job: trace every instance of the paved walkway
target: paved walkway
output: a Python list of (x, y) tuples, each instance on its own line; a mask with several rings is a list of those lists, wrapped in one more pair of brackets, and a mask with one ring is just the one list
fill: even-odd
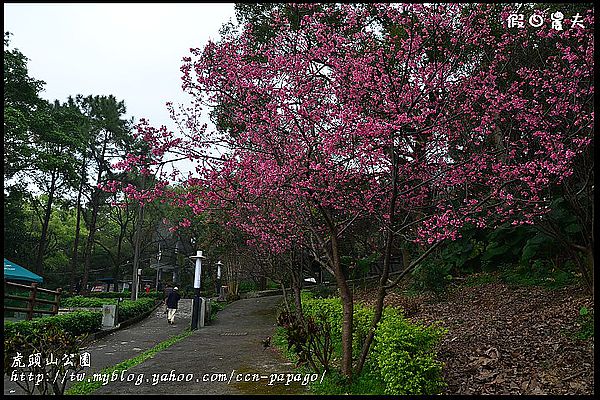
[[(112, 382), (99, 389), (94, 394), (290, 394), (306, 392), (302, 382), (291, 382), (285, 385), (288, 379), (311, 379), (303, 376), (292, 375), (292, 366), (271, 347), (265, 348), (262, 341), (273, 334), (276, 324), (277, 306), (283, 301), (281, 296), (238, 300), (219, 313), (217, 320), (210, 325), (198, 330), (191, 336), (160, 352), (153, 358), (127, 371), (133, 377), (131, 382)], [(141, 379), (139, 386), (134, 384), (137, 379)], [(277, 378), (285, 380), (277, 383)]]
[[(153, 313), (143, 320), (129, 327), (111, 333), (104, 337), (91, 342), (81, 350), (90, 352), (91, 367), (83, 369), (87, 376), (106, 367), (114, 366), (120, 362), (134, 357), (153, 347), (159, 343), (180, 333), (190, 326), (192, 299), (182, 299), (179, 303), (174, 325), (168, 325), (164, 311), (164, 306), (159, 306)], [(22, 390), (5, 375), (4, 380), (4, 394), (25, 394)], [(67, 383), (67, 388), (71, 386)]]
[[(158, 353), (152, 358), (130, 369), (113, 381), (101, 387), (94, 394), (283, 394), (305, 393), (305, 387), (301, 380), (316, 379), (316, 376), (292, 375), (292, 366), (272, 348), (263, 346), (263, 340), (274, 333), (277, 309), (282, 300), (281, 296), (268, 297), (239, 300), (218, 313), (217, 318), (211, 325), (201, 328), (185, 339)], [(161, 306), (151, 316), (130, 327), (117, 331), (88, 345), (86, 349), (91, 355), (91, 367), (85, 369), (86, 378), (106, 367), (136, 356), (165, 340), (180, 333), (190, 325), (191, 315), (191, 300), (183, 299), (180, 304), (174, 325), (168, 325)], [(4, 376), (4, 394), (22, 394), (22, 390)]]

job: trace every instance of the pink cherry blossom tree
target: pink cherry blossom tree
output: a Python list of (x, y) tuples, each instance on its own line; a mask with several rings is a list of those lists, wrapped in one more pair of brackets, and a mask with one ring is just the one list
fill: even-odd
[[(172, 117), (180, 126), (178, 135), (143, 121), (138, 126), (139, 135), (152, 147), (152, 162), (132, 156), (120, 165), (126, 169), (143, 162), (147, 169), (163, 163), (168, 154), (187, 158), (197, 164), (196, 172), (180, 180), (186, 195), (167, 190), (168, 175), (152, 190), (138, 191), (130, 186), (123, 189), (142, 202), (158, 198), (200, 213), (214, 209), (227, 210), (232, 224), (253, 237), (252, 244), (276, 253), (317, 242), (335, 278), (343, 305), (342, 374), (352, 376), (353, 298), (340, 259), (344, 232), (358, 220), (369, 220), (379, 225), (385, 237), (384, 268), (380, 277), (375, 318), (357, 364), (357, 373), (362, 369), (381, 314), (385, 292), (443, 241), (457, 238), (459, 228), (467, 223), (483, 227), (504, 223), (533, 224), (546, 214), (551, 189), (573, 173), (574, 162), (592, 146), (593, 130), (593, 13), (584, 15), (585, 26), (556, 31), (549, 27), (534, 29), (510, 29), (504, 24), (511, 9), (498, 10), (494, 5), (402, 5), (384, 4), (292, 5), (298, 16), (293, 22), (278, 7), (271, 10), (267, 19), (272, 29), (268, 40), (257, 41), (252, 23), (228, 31), (218, 42), (210, 42), (202, 49), (193, 49), (182, 65), (182, 88), (194, 98), (191, 105), (177, 109), (169, 104)], [(423, 245), (423, 253), (394, 281), (389, 280), (390, 260), (394, 240)], [(209, 130), (201, 121), (207, 107), (219, 129)]]

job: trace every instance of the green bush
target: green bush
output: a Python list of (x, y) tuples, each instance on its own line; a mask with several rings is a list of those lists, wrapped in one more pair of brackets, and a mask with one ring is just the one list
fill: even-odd
[(223, 310), (227, 305), (227, 303), (218, 302), (216, 301), (212, 301), (211, 304), (211, 320), (215, 319), (218, 312)]
[(594, 319), (593, 310), (592, 312), (586, 307), (582, 307), (579, 312), (579, 316), (577, 321), (579, 328), (575, 335), (576, 338), (582, 340), (586, 340), (594, 336)]
[(258, 284), (255, 281), (251, 280), (244, 280), (240, 282), (239, 287), (239, 293), (245, 293), (253, 291), (257, 291), (259, 288)]
[[(398, 309), (386, 307), (377, 329), (369, 357), (362, 374), (353, 379), (353, 394), (380, 393), (383, 386), (386, 394), (435, 394), (440, 392), (445, 385), (442, 375), (442, 363), (436, 360), (436, 346), (447, 330), (434, 325), (426, 326), (414, 324), (407, 320)], [(302, 292), (303, 310), (306, 316), (317, 318), (322, 315), (331, 326), (334, 357), (341, 358), (342, 305), (340, 298), (316, 299), (312, 293)], [(374, 310), (359, 303), (355, 303), (353, 317), (353, 357), (357, 358), (368, 332), (373, 316)], [(318, 388), (316, 392), (323, 393), (323, 388)], [(327, 385), (335, 385), (328, 379)], [(336, 394), (347, 393), (335, 391)], [(367, 380), (373, 384), (366, 384)]]
[(543, 286), (549, 289), (555, 289), (570, 285), (575, 282), (574, 267), (572, 262), (568, 262), (559, 269), (552, 261), (548, 260), (538, 259), (529, 264), (513, 266), (505, 266), (501, 271), (500, 276), (503, 282), (513, 285), (520, 286), (533, 286), (531, 285)]
[[(102, 311), (85, 311), (81, 310), (59, 315), (34, 319), (30, 321), (4, 322), (4, 335), (9, 337), (19, 333), (24, 335), (30, 334), (39, 329), (43, 329), (54, 326), (63, 330), (68, 333), (76, 336), (95, 332), (100, 330), (102, 322)], [(153, 309), (156, 303), (154, 298), (142, 298), (135, 301), (125, 300), (119, 305), (118, 318), (118, 322), (122, 322), (145, 313)], [(109, 299), (89, 299), (80, 296), (69, 299), (75, 306), (96, 307), (94, 301), (104, 302), (105, 305)], [(116, 299), (115, 301), (108, 304), (116, 304)]]
[(36, 319), (30, 321), (4, 322), (4, 332), (5, 338), (13, 336), (19, 333), (24, 335), (33, 334), (36, 330), (48, 328), (52, 326), (59, 328), (70, 334), (77, 336), (84, 334), (96, 332), (100, 329), (102, 322), (102, 313), (99, 311), (76, 311), (71, 313), (42, 318)]
[(126, 298), (130, 298), (132, 294), (128, 291), (123, 292), (91, 292), (84, 295), (73, 293), (65, 293), (61, 295), (61, 302), (66, 299), (77, 297), (96, 298), (120, 298), (118, 297)]
[(278, 325), (284, 328), (284, 333), (288, 351), (292, 350), (297, 357), (297, 366), (303, 365), (307, 365), (315, 372), (328, 371), (331, 358), (333, 353), (332, 332), (331, 325), (325, 316), (321, 313), (318, 317), (306, 316), (303, 321), (294, 313), (289, 313), (286, 311), (282, 311), (277, 318)]
[(316, 298), (326, 298), (334, 296), (338, 290), (334, 287), (329, 285), (321, 284), (317, 284), (317, 285), (311, 288), (311, 290)]
[[(66, 379), (56, 379), (56, 377), (65, 377), (69, 372), (76, 373), (82, 370), (84, 366), (81, 364), (80, 353), (83, 337), (74, 335), (66, 331), (57, 325), (43, 325), (34, 321), (28, 321), (27, 328), (16, 333), (14, 326), (22, 323), (13, 324), (10, 335), (4, 335), (4, 373), (12, 378), (14, 374), (23, 374), (36, 377), (35, 383), (28, 380), (15, 380), (16, 384), (22, 388), (26, 393), (31, 395), (35, 392), (42, 395), (53, 394), (59, 395), (64, 393)], [(28, 362), (29, 356), (39, 354), (41, 362), (37, 363)], [(65, 356), (71, 358), (72, 365), (67, 364), (62, 360)], [(48, 363), (44, 362), (50, 357), (54, 357), (57, 363)], [(18, 357), (22, 357), (22, 365), (15, 364)]]
[(452, 265), (444, 262), (443, 260), (434, 258), (434, 259), (427, 260), (416, 267), (412, 274), (414, 279), (411, 288), (420, 291), (427, 291), (439, 295), (445, 291), (448, 285), (452, 280), (452, 275), (450, 275), (452, 269)]
[(267, 287), (265, 287), (269, 290), (275, 289), (279, 289), (281, 288), (280, 284), (277, 283), (269, 279), (267, 279)]
[(87, 297), (79, 295), (81, 296), (76, 296), (67, 298), (61, 301), (61, 307), (101, 307), (105, 304), (116, 304), (118, 299), (114, 298)]
[(137, 301), (125, 300), (119, 304), (118, 315), (118, 323), (123, 322), (152, 310), (156, 304), (156, 300), (152, 298), (139, 298)]
[[(330, 323), (334, 333), (333, 340), (333, 344), (337, 354), (341, 357), (341, 338), (343, 318), (343, 312), (340, 298), (335, 297), (322, 299), (320, 298), (315, 298), (312, 292), (302, 292), (302, 305), (304, 314), (319, 319), (321, 315), (325, 316), (328, 322)], [(353, 309), (353, 356), (357, 357), (360, 353), (361, 348), (367, 336), (374, 313), (372, 308), (366, 307), (359, 303), (355, 303)]]
[[(117, 298), (130, 299), (131, 297), (131, 292), (128, 290), (121, 292), (91, 292), (85, 295), (86, 296), (81, 295), (65, 293), (61, 295), (61, 300), (64, 299), (76, 297), (97, 298), (108, 298), (119, 299)], [(164, 296), (163, 291), (151, 291), (147, 293), (143, 290), (138, 293), (138, 298), (145, 297), (160, 298), (161, 300)]]
[(434, 325), (430, 326), (415, 325), (406, 320), (398, 309), (386, 308), (382, 319), (376, 332), (371, 356), (374, 362), (379, 368), (386, 387), (385, 394), (413, 395), (418, 394), (438, 394), (445, 385), (442, 376), (442, 363), (436, 360), (435, 347), (447, 330)]

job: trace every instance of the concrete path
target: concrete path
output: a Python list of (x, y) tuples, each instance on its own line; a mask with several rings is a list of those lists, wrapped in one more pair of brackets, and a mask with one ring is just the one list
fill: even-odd
[[(275, 333), (277, 309), (282, 300), (281, 295), (239, 300), (218, 313), (217, 318), (211, 325), (201, 328), (185, 339), (158, 353), (152, 358), (128, 370), (97, 390), (94, 394), (299, 394), (306, 393), (306, 382), (322, 378), (315, 375), (307, 376), (293, 373), (292, 365), (288, 362), (273, 348), (263, 346), (263, 340)], [(175, 325), (168, 325), (162, 306), (148, 317), (136, 324), (108, 335), (89, 344), (85, 350), (91, 354), (91, 367), (84, 370), (87, 378), (92, 378), (94, 373), (140, 354), (167, 339), (180, 333), (191, 324), (191, 300), (182, 299), (176, 318)], [(23, 394), (22, 390), (5, 376), (4, 394)]]
[(305, 393), (306, 386), (301, 383), (321, 378), (315, 375), (309, 376), (293, 374), (291, 364), (284, 359), (271, 347), (264, 348), (263, 340), (275, 333), (277, 309), (282, 300), (281, 295), (261, 298), (245, 299), (233, 303), (219, 313), (216, 321), (212, 324), (196, 331), (189, 337), (160, 352), (153, 358), (127, 371), (123, 376), (124, 381), (117, 380), (102, 387), (93, 394), (292, 394)]
[[(104, 337), (91, 342), (83, 348), (82, 352), (86, 351), (90, 353), (90, 367), (83, 370), (88, 377), (104, 368), (116, 365), (120, 362), (134, 357), (155, 346), (159, 343), (180, 333), (190, 326), (192, 299), (182, 299), (179, 303), (174, 325), (168, 325), (163, 305), (159, 306), (153, 313), (143, 320), (129, 327), (111, 333)], [(4, 380), (4, 394), (26, 394), (20, 388), (5, 375)], [(67, 389), (71, 386), (67, 384)]]

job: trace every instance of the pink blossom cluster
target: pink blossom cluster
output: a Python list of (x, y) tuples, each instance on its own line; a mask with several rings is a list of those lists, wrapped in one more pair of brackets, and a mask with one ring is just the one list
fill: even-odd
[[(152, 160), (133, 155), (118, 164), (118, 168), (157, 167), (167, 154), (176, 154), (197, 163), (196, 172), (180, 183), (185, 193), (166, 190), (166, 180), (161, 180), (153, 190), (140, 190), (127, 186), (121, 190), (141, 202), (159, 198), (200, 214), (212, 209), (227, 210), (232, 225), (249, 234), (251, 242), (279, 253), (315, 234), (329, 235), (358, 218), (395, 224), (394, 219), (408, 221), (401, 232), (419, 244), (457, 238), (459, 229), (467, 222), (483, 228), (503, 223), (530, 224), (546, 212), (548, 192), (573, 173), (577, 158), (593, 144), (593, 28), (556, 31), (549, 27), (532, 31), (498, 32), (493, 4), (371, 4), (289, 5), (304, 10), (299, 26), (295, 26), (277, 10), (271, 16), (272, 38), (257, 42), (252, 23), (184, 56), (182, 68), (182, 89), (194, 99), (191, 105), (176, 110), (172, 103), (167, 105), (180, 130), (177, 135), (163, 128), (155, 129), (145, 120), (138, 125), (138, 135), (150, 147)], [(214, 111), (223, 124), (215, 131), (209, 131), (201, 121), (205, 108)], [(550, 50), (537, 53), (539, 60), (529, 56), (533, 45)], [(585, 16), (588, 28), (593, 26), (593, 13)], [(115, 183), (106, 183), (106, 190), (115, 191)], [(338, 23), (330, 23), (334, 10)], [(177, 226), (189, 226), (188, 219)]]

